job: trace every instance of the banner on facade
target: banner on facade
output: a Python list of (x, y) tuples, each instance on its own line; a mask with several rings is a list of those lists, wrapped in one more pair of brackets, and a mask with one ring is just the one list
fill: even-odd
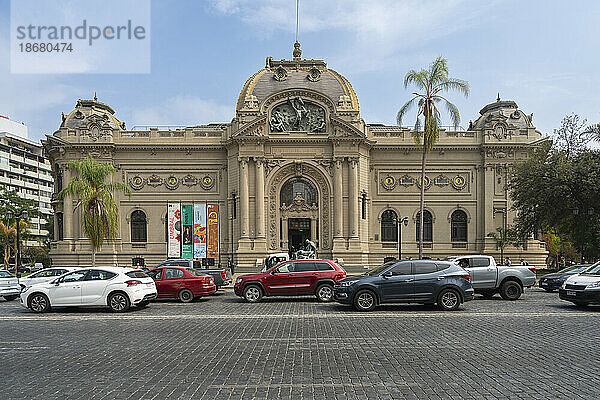
[(182, 206), (182, 224), (183, 228), (182, 243), (182, 258), (186, 258), (191, 259), (193, 256), (193, 243), (192, 239), (193, 225), (193, 205), (187, 204)]
[(207, 227), (206, 204), (204, 203), (194, 203), (194, 225), (193, 242), (194, 254), (193, 256), (195, 259), (206, 258), (207, 252)]
[(219, 255), (219, 222), (218, 218), (219, 212), (219, 208), (218, 204), (207, 204), (207, 229), (208, 233), (207, 244), (207, 257), (212, 258), (217, 258)]
[(181, 225), (180, 203), (168, 203), (167, 221), (168, 229), (168, 258), (180, 258)]

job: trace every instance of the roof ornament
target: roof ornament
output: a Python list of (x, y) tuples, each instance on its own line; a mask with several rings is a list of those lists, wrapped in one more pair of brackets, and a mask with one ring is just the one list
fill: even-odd
[(300, 61), (302, 51), (300, 48), (300, 43), (296, 42), (294, 45), (293, 55), (294, 61)]
[(497, 102), (500, 102), (500, 98), (499, 91), (497, 97)]
[(97, 96), (95, 91), (94, 94), (94, 101), (97, 101)]

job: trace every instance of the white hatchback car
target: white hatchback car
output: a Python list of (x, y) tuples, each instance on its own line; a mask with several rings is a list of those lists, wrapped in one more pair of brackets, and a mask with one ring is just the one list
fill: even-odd
[(74, 271), (80, 269), (73, 267), (54, 267), (52, 268), (47, 268), (27, 276), (19, 279), (19, 284), (23, 289), (30, 286), (36, 284), (50, 281), (68, 272)]
[(5, 301), (11, 301), (17, 298), (22, 288), (19, 286), (17, 278), (9, 272), (5, 270), (0, 270), (0, 296), (4, 297)]
[(85, 268), (67, 273), (49, 282), (39, 283), (26, 288), (21, 292), (20, 303), (38, 313), (47, 312), (51, 307), (72, 306), (108, 306), (113, 312), (123, 312), (127, 310), (133, 305), (143, 308), (153, 299), (157, 296), (157, 291), (154, 281), (142, 271), (129, 268), (113, 267), (103, 268)]

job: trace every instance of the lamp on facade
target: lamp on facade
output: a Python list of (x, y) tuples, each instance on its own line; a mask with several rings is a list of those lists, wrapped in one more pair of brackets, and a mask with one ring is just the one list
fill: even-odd
[(404, 226), (407, 226), (409, 221), (407, 216), (402, 218), (398, 218), (397, 222), (398, 230), (397, 228), (398, 234), (398, 260), (402, 259), (401, 251), (402, 253), (401, 246), (401, 242), (402, 238), (401, 231), (402, 224), (404, 224)]
[(20, 223), (21, 219), (26, 220), (28, 217), (28, 213), (25, 209), (17, 213), (11, 210), (6, 213), (8, 220), (11, 220), (14, 216), (16, 220), (16, 243), (15, 266), (15, 276), (18, 276), (18, 267), (20, 264), (21, 257), (20, 242)]

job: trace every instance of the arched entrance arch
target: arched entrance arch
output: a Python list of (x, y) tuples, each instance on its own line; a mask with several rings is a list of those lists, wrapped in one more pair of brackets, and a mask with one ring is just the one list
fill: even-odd
[[(318, 238), (318, 250), (330, 251), (332, 246), (331, 231), (331, 207), (330, 203), (331, 183), (328, 177), (319, 167), (306, 162), (291, 162), (274, 171), (267, 184), (268, 188), (268, 244), (269, 250), (277, 250), (288, 251), (286, 234), (287, 228), (281, 218), (312, 218), (315, 225), (311, 228), (315, 228), (313, 239)], [(307, 204), (306, 199), (298, 198), (290, 204), (281, 204), (281, 192), (284, 184), (294, 177), (303, 178), (313, 183), (317, 191), (318, 204)]]

